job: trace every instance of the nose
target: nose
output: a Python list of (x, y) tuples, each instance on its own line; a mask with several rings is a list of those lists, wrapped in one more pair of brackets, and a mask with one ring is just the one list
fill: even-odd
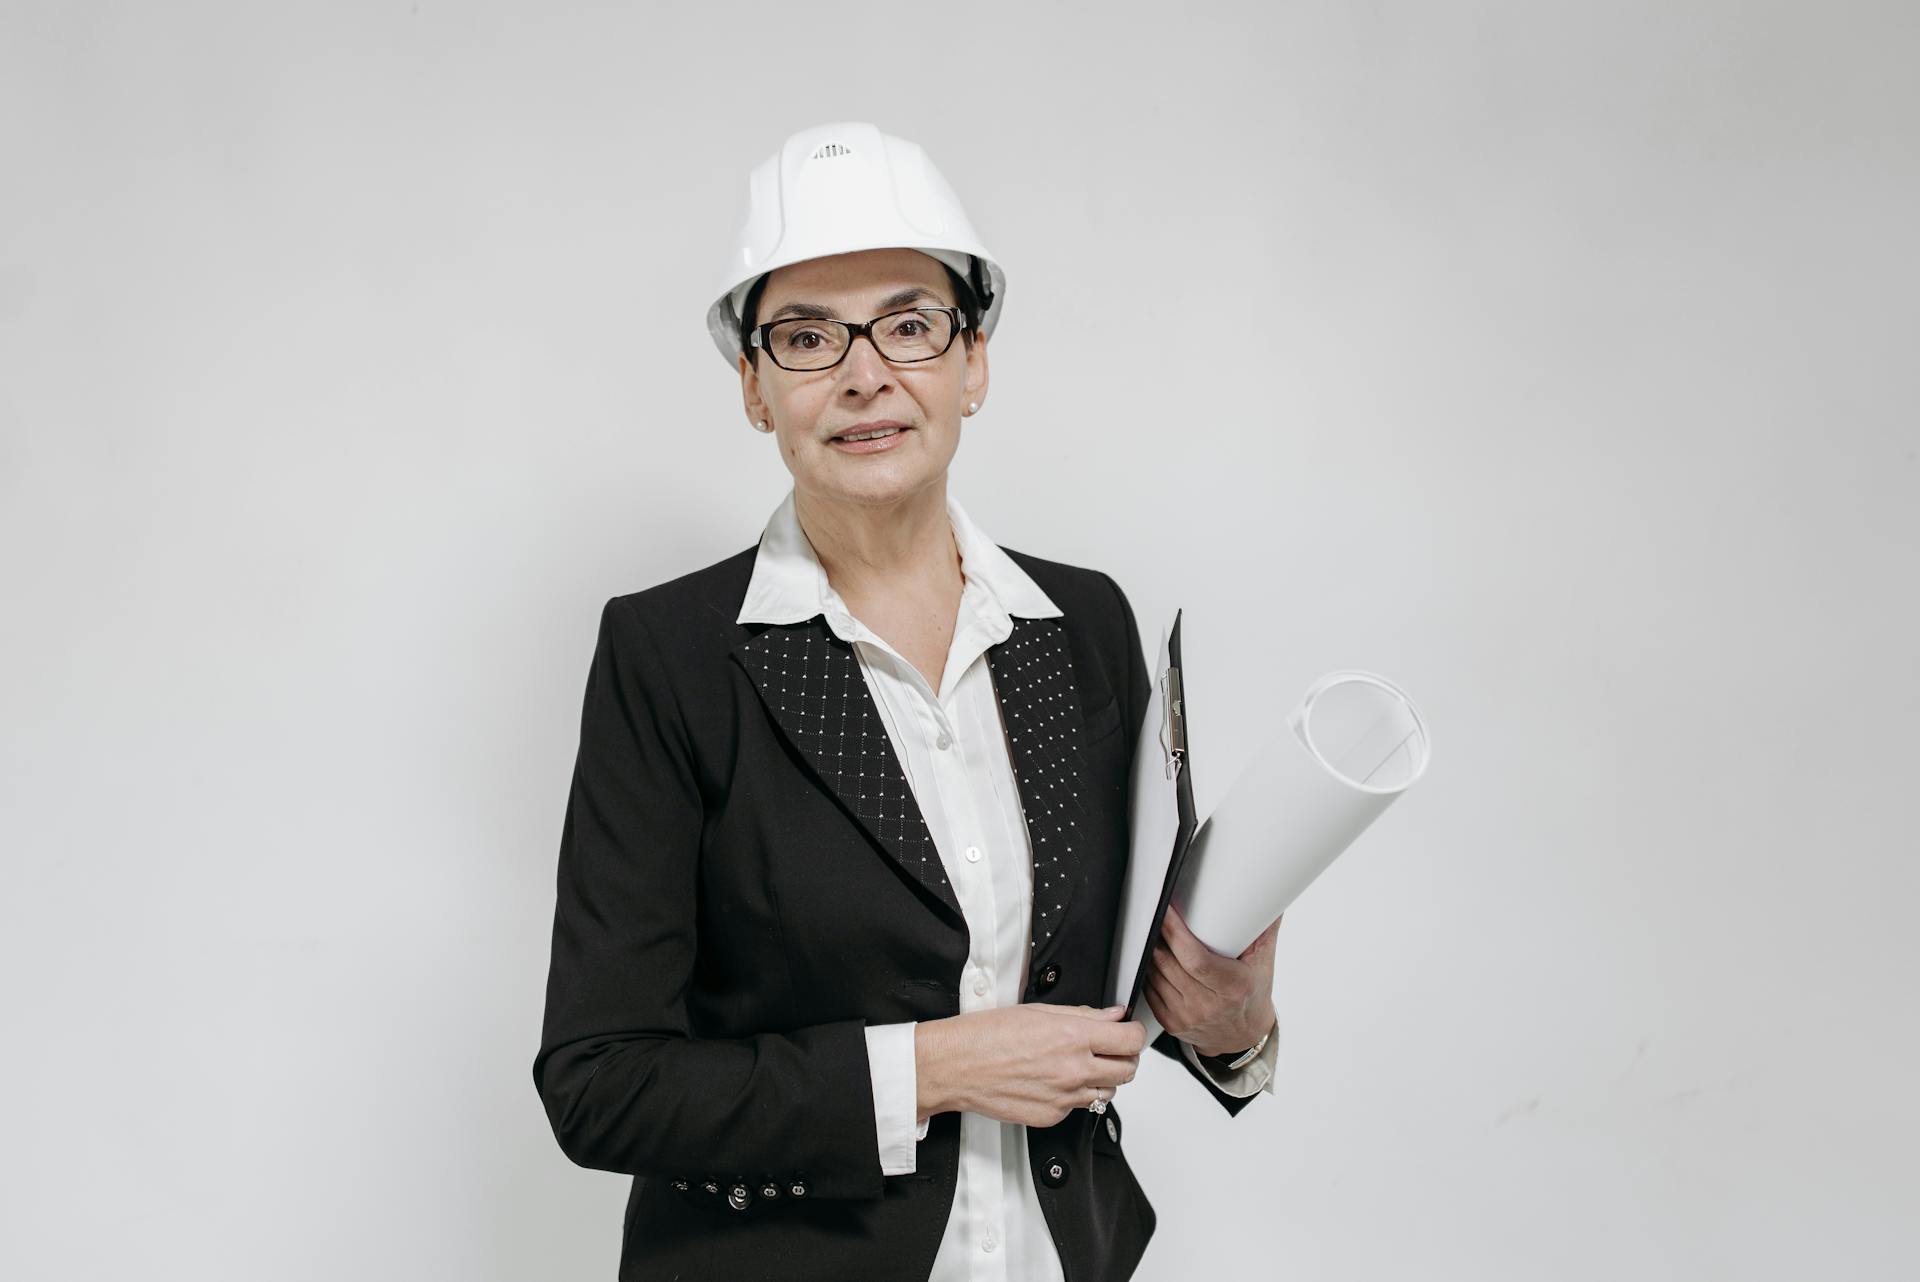
[(855, 335), (851, 346), (838, 368), (841, 383), (848, 394), (868, 398), (886, 389), (892, 374), (892, 368), (879, 353), (868, 334)]

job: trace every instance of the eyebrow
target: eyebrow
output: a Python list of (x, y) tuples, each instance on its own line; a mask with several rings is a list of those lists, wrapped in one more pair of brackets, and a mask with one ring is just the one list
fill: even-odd
[[(923, 300), (929, 300), (946, 306), (937, 294), (924, 286), (914, 286), (899, 291), (881, 300), (879, 314)], [(768, 317), (769, 322), (789, 315), (817, 319), (841, 319), (833, 309), (819, 304), (803, 302), (792, 302), (782, 306)]]

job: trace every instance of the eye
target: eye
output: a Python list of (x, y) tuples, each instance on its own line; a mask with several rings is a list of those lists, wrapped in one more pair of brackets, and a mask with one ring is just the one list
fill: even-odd
[(885, 319), (884, 331), (890, 338), (904, 340), (918, 340), (926, 337), (934, 331), (929, 323), (930, 317), (925, 313), (916, 309), (891, 315)]

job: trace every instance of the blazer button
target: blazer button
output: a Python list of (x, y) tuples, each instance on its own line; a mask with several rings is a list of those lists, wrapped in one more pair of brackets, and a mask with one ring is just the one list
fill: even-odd
[(762, 1184), (758, 1190), (759, 1196), (764, 1199), (771, 1200), (777, 1199), (781, 1194), (780, 1186), (776, 1182), (769, 1181)]
[(706, 1180), (700, 1185), (703, 1191), (710, 1194), (718, 1194), (720, 1191), (720, 1186), (718, 1182), (713, 1180)]
[(1041, 1174), (1043, 1182), (1051, 1188), (1058, 1188), (1064, 1185), (1069, 1177), (1069, 1167), (1065, 1159), (1057, 1156), (1051, 1156), (1043, 1163)]
[(1060, 967), (1056, 964), (1050, 964), (1044, 967), (1037, 978), (1037, 985), (1042, 991), (1052, 989), (1058, 982), (1060, 975)]
[(797, 1198), (804, 1198), (808, 1194), (807, 1186), (804, 1181), (796, 1179), (790, 1182), (787, 1190), (790, 1196)]
[(684, 1178), (677, 1177), (670, 1181), (671, 1187), (678, 1191), (687, 1191), (691, 1187), (690, 1182)]
[(752, 1194), (747, 1185), (736, 1183), (728, 1190), (728, 1204), (737, 1211), (746, 1209), (750, 1202)]

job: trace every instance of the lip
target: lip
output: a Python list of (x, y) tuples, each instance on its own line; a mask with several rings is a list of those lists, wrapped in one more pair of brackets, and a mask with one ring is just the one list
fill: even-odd
[[(840, 452), (854, 454), (868, 454), (882, 452), (895, 448), (912, 429), (910, 425), (894, 420), (882, 420), (852, 425), (829, 437), (827, 442), (830, 447)], [(835, 438), (845, 434), (877, 430), (889, 427), (900, 429), (892, 435), (884, 438), (855, 442), (847, 442)]]
[(910, 426), (898, 420), (876, 420), (854, 424), (842, 429), (838, 432), (830, 434), (829, 440), (842, 435), (877, 430), (889, 427), (905, 428)]

